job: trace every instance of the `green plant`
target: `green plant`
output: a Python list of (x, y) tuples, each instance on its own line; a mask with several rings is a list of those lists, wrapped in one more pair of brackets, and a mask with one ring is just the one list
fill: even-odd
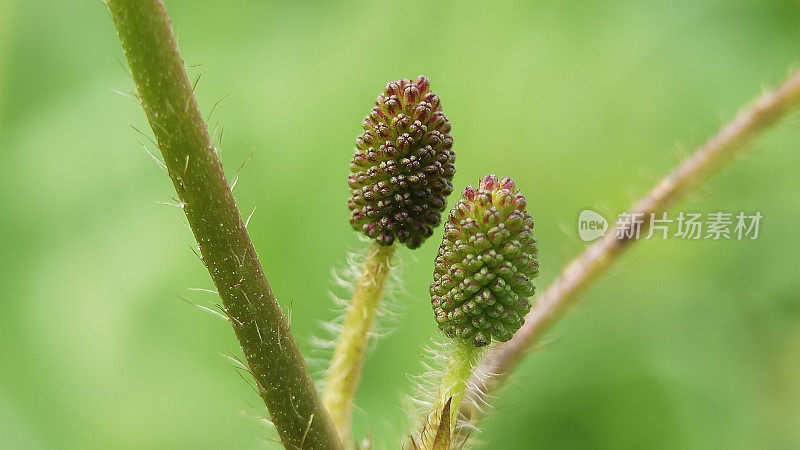
[(397, 240), (410, 249), (418, 248), (440, 222), (447, 197), (453, 190), (452, 179), (455, 172), (455, 154), (452, 150), (453, 140), (449, 133), (452, 126), (443, 112), (440, 99), (430, 88), (429, 80), (421, 75), (414, 81), (405, 79), (389, 82), (375, 102), (375, 106), (363, 121), (363, 132), (356, 140), (356, 148), (350, 165), (351, 173), (348, 178), (350, 222), (354, 229), (374, 240), (369, 250), (359, 279), (356, 283), (331, 360), (325, 385), (324, 403), (342, 437), (349, 441), (353, 399), (358, 385), (371, 330), (385, 289)]
[[(266, 279), (197, 106), (161, 0), (107, 0), (136, 86), (137, 94), (155, 136), (169, 174), (200, 249), (202, 258), (222, 300), (224, 310), (244, 352), (246, 361), (283, 444), (288, 448), (331, 449), (354, 446), (349, 435), (350, 408), (362, 365), (368, 334), (391, 267), (395, 239), (410, 248), (419, 247), (439, 222), (454, 170), (449, 125), (425, 78), (390, 83), (367, 120), (353, 159), (350, 208), (352, 225), (374, 240), (352, 299), (341, 337), (338, 363), (335, 355), (325, 403), (319, 395), (284, 315)], [(584, 289), (634, 241), (610, 235), (587, 249), (542, 296), (528, 314), (528, 297), (533, 294), (531, 280), (538, 272), (531, 216), (524, 212), (524, 201), (510, 180), (486, 177), (478, 189), (467, 189), (461, 202), (453, 210), (437, 260), (431, 300), (439, 326), (452, 340), (438, 356), (445, 360), (439, 387), (430, 411), (422, 418), (423, 430), (414, 444), (426, 448), (447, 448), (465, 443), (468, 427), (455, 426), (459, 417), (475, 423), (482, 415), (473, 403), (501, 385), (509, 372), (539, 338), (567, 310), (577, 292)], [(778, 88), (749, 105), (734, 120), (654, 188), (652, 192), (634, 207), (635, 212), (661, 212), (703, 181), (751, 139), (800, 103), (800, 72), (794, 73)], [(478, 372), (496, 375), (487, 382), (476, 378)], [(485, 289), (502, 278), (506, 285)]]
[(507, 342), (520, 327), (531, 306), (530, 298), (534, 292), (533, 278), (537, 277), (539, 269), (537, 243), (533, 235), (534, 222), (531, 214), (526, 210), (527, 198), (516, 189), (516, 183), (509, 178), (498, 179), (495, 175), (486, 175), (480, 182), (478, 188), (469, 185), (463, 192), (462, 198), (452, 210), (445, 226), (445, 233), (435, 261), (434, 280), (430, 287), (431, 301), (438, 326), (452, 341), (446, 345), (444, 365), (441, 369), (441, 383), (435, 395), (418, 441), (414, 441), (415, 448), (451, 448), (451, 430), (455, 430), (460, 405), (475, 366), (480, 360), (486, 347), (493, 341)]

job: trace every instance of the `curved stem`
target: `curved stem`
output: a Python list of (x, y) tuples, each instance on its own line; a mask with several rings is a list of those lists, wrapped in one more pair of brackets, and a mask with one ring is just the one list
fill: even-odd
[(350, 441), (353, 400), (359, 383), (371, 332), (380, 302), (386, 287), (388, 274), (391, 270), (391, 261), (395, 251), (395, 246), (382, 246), (374, 242), (370, 248), (359, 279), (354, 289), (353, 296), (347, 310), (342, 331), (335, 346), (325, 386), (324, 403), (338, 432), (345, 442)]
[(121, 40), (143, 108), (156, 138), (168, 171), (200, 249), (203, 260), (215, 284), (253, 376), (284, 446), (294, 449), (339, 449), (341, 444), (317, 393), (315, 386), (281, 308), (272, 292), (242, 220), (196, 102), (175, 41), (165, 7), (161, 0), (108, 0), (107, 4)]
[[(459, 340), (447, 343), (447, 362), (443, 370), (441, 383), (433, 402), (420, 435), (420, 442), (416, 443), (418, 448), (428, 450), (443, 448), (447, 449), (451, 448), (451, 434), (455, 430), (460, 406), (473, 371), (480, 358), (484, 353), (484, 349)], [(449, 422), (443, 423), (443, 419)]]
[[(523, 326), (510, 341), (497, 348), (477, 370), (476, 374), (490, 374), (486, 383), (480, 382), (481, 376), (475, 376), (472, 385), (482, 389), (473, 389), (468, 393), (474, 401), (465, 403), (461, 411), (474, 422), (480, 419), (481, 411), (468, 406), (483, 403), (488, 394), (504, 384), (506, 377), (539, 341), (550, 327), (567, 312), (577, 296), (610, 267), (628, 246), (637, 241), (628, 239), (617, 238), (617, 234), (611, 232), (602, 239), (588, 247), (584, 253), (568, 264), (561, 274), (539, 298), (526, 318)], [(641, 229), (644, 233), (650, 226), (651, 213), (662, 213), (696, 187), (734, 156), (755, 136), (774, 123), (786, 113), (800, 103), (800, 70), (789, 76), (776, 90), (766, 93), (742, 109), (735, 118), (656, 185), (644, 198), (637, 202), (629, 214), (644, 218)], [(622, 224), (618, 223), (608, 229), (617, 230), (621, 226), (635, 226), (632, 221)]]

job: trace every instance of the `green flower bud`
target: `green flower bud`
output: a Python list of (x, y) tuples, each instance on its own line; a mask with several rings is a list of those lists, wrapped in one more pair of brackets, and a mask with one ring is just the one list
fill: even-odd
[(462, 198), (453, 208), (445, 225), (444, 237), (435, 261), (434, 280), (430, 287), (431, 301), (439, 328), (449, 337), (462, 339), (478, 347), (488, 345), (492, 340), (507, 341), (519, 329), (531, 307), (529, 299), (534, 293), (533, 279), (538, 275), (538, 252), (537, 241), (533, 236), (534, 222), (531, 214), (526, 211), (526, 198), (516, 188), (515, 182), (509, 178), (498, 179), (495, 175), (487, 175), (481, 180), (478, 189), (469, 186), (463, 191)]
[(363, 123), (364, 132), (356, 139), (356, 148), (351, 163), (351, 173), (348, 179), (351, 194), (348, 201), (351, 225), (382, 245), (391, 245), (396, 239), (411, 249), (419, 247), (441, 221), (441, 214), (445, 207), (447, 197), (452, 191), (452, 178), (455, 172), (455, 154), (452, 150), (453, 140), (450, 134), (450, 123), (442, 111), (439, 97), (429, 89), (429, 80), (422, 75), (413, 81), (405, 79), (388, 83)]

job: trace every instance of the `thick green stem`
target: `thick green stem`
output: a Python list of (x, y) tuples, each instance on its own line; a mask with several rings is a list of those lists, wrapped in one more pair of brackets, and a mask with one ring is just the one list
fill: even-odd
[[(459, 412), (459, 407), (466, 391), (467, 384), (472, 376), (473, 370), (484, 353), (484, 349), (464, 342), (459, 339), (447, 344), (448, 359), (443, 371), (441, 383), (430, 410), (420, 436), (418, 447), (425, 450), (444, 448), (451, 448), (451, 434), (455, 428)], [(449, 420), (445, 427), (441, 427), (445, 414)], [(447, 430), (443, 434), (441, 430)]]
[(141, 102), (188, 220), (199, 246), (203, 260), (216, 286), (260, 392), (283, 443), (287, 448), (320, 449), (340, 449), (341, 444), (329, 418), (323, 407), (298, 346), (291, 334), (284, 314), (270, 288), (238, 210), (198, 107), (177, 48), (165, 7), (160, 0), (108, 0), (107, 3), (124, 49)]
[(382, 246), (374, 242), (370, 249), (360, 277), (355, 287), (345, 318), (342, 332), (337, 340), (328, 374), (324, 396), (324, 403), (342, 439), (346, 441), (350, 440), (350, 435), (353, 400), (360, 380), (363, 363), (380, 301), (383, 295), (391, 268), (390, 264), (395, 250), (394, 246)]

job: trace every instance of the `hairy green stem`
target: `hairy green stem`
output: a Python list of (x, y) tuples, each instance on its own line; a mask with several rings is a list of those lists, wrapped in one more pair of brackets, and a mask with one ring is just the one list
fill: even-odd
[[(447, 358), (446, 365), (443, 369), (441, 383), (427, 416), (422, 430), (420, 434), (419, 442), (415, 442), (417, 448), (428, 450), (451, 447), (451, 435), (455, 429), (461, 403), (474, 369), (485, 352), (483, 347), (476, 347), (459, 339), (447, 344)], [(442, 420), (449, 420), (448, 424), (442, 425)]]
[(173, 35), (166, 9), (161, 0), (108, 0), (107, 3), (128, 61), (141, 103), (155, 136), (167, 168), (201, 252), (202, 258), (214, 282), (257, 385), (284, 446), (295, 449), (338, 449), (341, 444), (321, 401), (283, 312), (270, 287), (244, 225), (198, 107)]
[(359, 383), (371, 332), (380, 302), (386, 287), (388, 275), (391, 270), (391, 261), (395, 251), (395, 246), (383, 246), (373, 242), (370, 248), (359, 280), (356, 285), (344, 319), (343, 329), (337, 340), (330, 366), (324, 394), (324, 403), (342, 439), (346, 441), (350, 441), (353, 400)]

